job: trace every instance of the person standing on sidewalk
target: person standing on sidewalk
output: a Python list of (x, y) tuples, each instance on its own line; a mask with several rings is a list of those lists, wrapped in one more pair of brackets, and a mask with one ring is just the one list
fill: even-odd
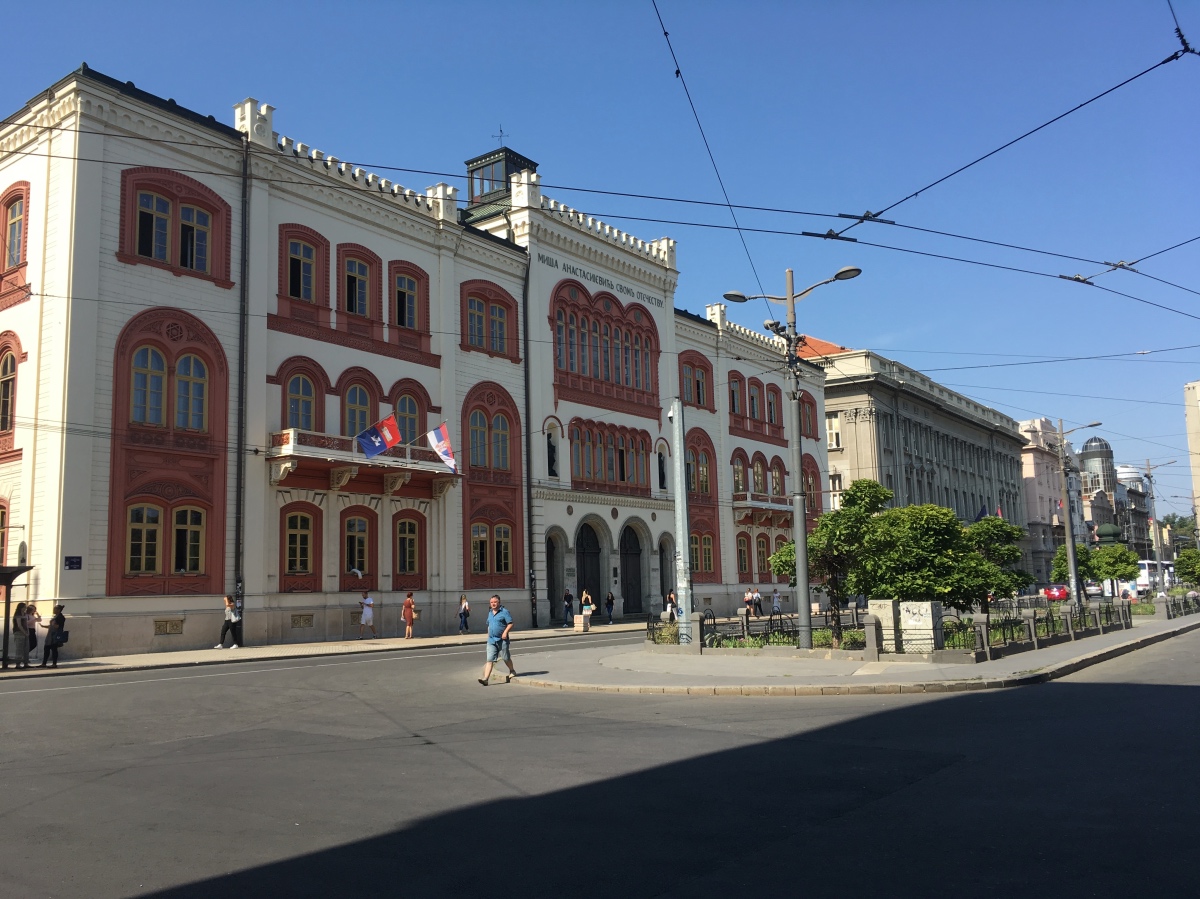
[(34, 653), (38, 645), (37, 627), (41, 624), (42, 618), (36, 607), (36, 603), (28, 602), (26, 609), (26, 616), (28, 635), (28, 650), (31, 655)]
[(563, 604), (563, 618), (564, 622), (563, 627), (568, 628), (572, 626), (573, 622), (574, 601), (571, 593), (569, 589), (564, 591)]
[(460, 621), (459, 630), (460, 635), (469, 633), (469, 603), (466, 594), (460, 594), (459, 621)]
[(781, 596), (777, 587), (773, 589), (772, 598), (772, 614), (781, 614)]
[(65, 609), (64, 605), (59, 604), (54, 606), (54, 613), (48, 625), (43, 625), (47, 632), (43, 649), (43, 658), (39, 667), (47, 667), (47, 662), (51, 659), (49, 667), (57, 668), (59, 648), (62, 644), (62, 638), (65, 632), (65, 617), (63, 613)]
[(369, 627), (371, 631), (373, 639), (377, 639), (378, 635), (373, 625), (373, 600), (368, 591), (363, 590), (361, 596), (360, 605), (361, 611), (359, 635), (358, 639), (363, 639), (363, 627)]
[(613, 612), (615, 604), (615, 598), (612, 592), (610, 590), (607, 594), (604, 604), (608, 619), (608, 624), (613, 625)]
[(487, 621), (487, 634), (486, 660), (482, 678), (477, 681), (484, 686), (488, 686), (495, 661), (503, 660), (507, 667), (506, 684), (518, 675), (511, 660), (510, 643), (510, 635), (514, 625), (511, 613), (503, 607), (499, 595), (493, 595), (489, 601), (490, 612)]
[(761, 617), (763, 613), (762, 602), (762, 596), (759, 589), (756, 585), (753, 589), (752, 598), (755, 617)]
[(219, 650), (224, 648), (224, 643), (227, 633), (232, 636), (231, 650), (238, 648), (240, 640), (240, 625), (241, 617), (237, 610), (232, 596), (226, 595), (224, 599), (225, 606), (224, 613), (224, 619), (219, 642), (213, 647)]
[(406, 627), (405, 639), (409, 639), (413, 638), (413, 627), (415, 616), (415, 604), (412, 592), (408, 592), (402, 608), (402, 616)]
[(26, 613), (27, 603), (19, 601), (13, 614), (12, 624), (15, 647), (16, 668), (28, 668), (29, 655), (28, 642), (28, 623)]

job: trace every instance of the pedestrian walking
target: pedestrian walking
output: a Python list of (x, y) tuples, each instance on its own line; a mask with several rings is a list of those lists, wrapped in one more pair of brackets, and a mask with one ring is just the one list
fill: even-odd
[(372, 635), (372, 639), (377, 639), (378, 635), (373, 624), (373, 599), (369, 594), (369, 592), (364, 590), (361, 594), (360, 607), (361, 611), (359, 635), (358, 639), (363, 639), (363, 627), (369, 627)]
[(744, 594), (743, 599), (744, 606), (747, 612), (747, 619), (753, 610), (753, 593), (751, 589), (747, 588)]
[(415, 618), (415, 604), (412, 592), (408, 592), (402, 608), (402, 616), (405, 622), (406, 631), (405, 634), (405, 639), (411, 639), (413, 636), (413, 626)]
[(664, 611), (669, 612), (668, 621), (672, 621), (676, 620), (678, 612), (678, 607), (675, 592), (670, 590), (664, 602)]
[(50, 660), (49, 668), (57, 668), (59, 648), (65, 641), (66, 632), (65, 627), (64, 605), (59, 604), (54, 606), (54, 612), (49, 624), (41, 626), (47, 630), (44, 643), (42, 661), (39, 667), (47, 667), (48, 660)]
[(609, 625), (613, 625), (613, 612), (615, 604), (615, 598), (612, 592), (610, 590), (607, 595), (604, 603)]
[(514, 625), (513, 619), (508, 610), (504, 608), (498, 595), (493, 595), (489, 600), (490, 610), (487, 621), (487, 634), (486, 660), (482, 678), (477, 682), (487, 687), (496, 659), (503, 660), (509, 670), (505, 679), (507, 683), (518, 676), (511, 659), (510, 642), (510, 635)]
[(223, 649), (225, 640), (227, 634), (231, 634), (232, 642), (229, 648), (234, 649), (238, 648), (240, 641), (240, 628), (241, 616), (236, 607), (232, 596), (226, 595), (224, 599), (225, 606), (224, 613), (224, 620), (220, 636), (220, 641), (213, 647), (218, 650)]
[(28, 642), (28, 621), (26, 613), (27, 603), (19, 601), (13, 614), (12, 625), (14, 639), (16, 668), (28, 668), (29, 655)]
[(573, 597), (569, 589), (564, 592), (563, 603), (563, 617), (564, 621), (563, 628), (570, 628), (573, 624), (573, 620), (574, 602)]
[(772, 598), (772, 614), (781, 614), (781, 596), (777, 587), (773, 589)]
[(469, 603), (466, 594), (460, 594), (459, 619), (459, 634), (461, 635), (469, 633)]
[(584, 589), (582, 593), (580, 602), (581, 608), (581, 613), (590, 616), (594, 609), (594, 602), (588, 590)]
[(759, 588), (755, 586), (752, 593), (752, 601), (755, 617), (761, 617), (763, 613), (762, 602), (762, 596)]

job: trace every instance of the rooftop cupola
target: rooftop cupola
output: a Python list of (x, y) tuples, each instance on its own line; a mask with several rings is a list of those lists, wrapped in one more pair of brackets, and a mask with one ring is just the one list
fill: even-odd
[(504, 203), (511, 194), (511, 176), (525, 170), (536, 172), (537, 163), (505, 147), (501, 147), (485, 154), (466, 161), (468, 173), (468, 207), (481, 204)]

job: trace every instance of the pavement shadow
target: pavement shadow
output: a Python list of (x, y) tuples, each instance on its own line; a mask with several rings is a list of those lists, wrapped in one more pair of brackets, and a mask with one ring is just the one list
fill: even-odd
[[(746, 716), (803, 718), (860, 708), (863, 715), (798, 735), (668, 763), (631, 774), (548, 793), (493, 801), (433, 816), (376, 837), (150, 894), (157, 897), (378, 895), (567, 897), (848, 896), (1054, 896), (1195, 895), (1196, 883), (1187, 851), (1200, 824), (1200, 775), (1191, 759), (1200, 734), (1200, 686), (1058, 683), (1024, 689), (951, 695), (943, 698), (826, 697), (802, 699), (677, 698), (678, 703), (745, 703)], [(690, 729), (680, 724), (678, 747), (686, 753)]]

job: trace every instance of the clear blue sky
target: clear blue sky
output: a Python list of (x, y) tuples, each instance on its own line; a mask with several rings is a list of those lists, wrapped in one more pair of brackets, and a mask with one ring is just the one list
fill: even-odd
[[(679, 242), (679, 306), (698, 312), (730, 288), (767, 293), (782, 293), (784, 268), (793, 267), (800, 288), (850, 263), (864, 268), (862, 278), (817, 290), (801, 307), (801, 330), (845, 345), (876, 349), (1015, 417), (1062, 416), (1069, 427), (1098, 419), (1120, 462), (1179, 462), (1157, 473), (1162, 512), (1187, 508), (1190, 495), (1181, 385), (1200, 376), (1200, 349), (1121, 359), (954, 370), (947, 368), (1200, 345), (1200, 321), (1069, 282), (869, 247), (783, 235), (745, 234), (752, 265), (735, 232), (697, 225), (730, 225), (728, 210), (574, 192), (577, 187), (715, 201), (722, 196), (650, 1), (544, 3), (209, 3), (201, 20), (191, 6), (123, 2), (119, 16), (95, 3), (60, 2), (52, 9), (19, 4), (5, 16), (9, 32), (20, 35), (20, 66), (10, 67), (0, 104), (8, 113), (85, 60), (99, 70), (232, 123), (231, 104), (248, 95), (276, 106), (276, 130), (349, 160), (458, 174), (465, 159), (494, 147), (501, 124), (511, 147), (539, 162), (547, 194), (648, 239), (668, 234)], [(820, 213), (874, 212), (1167, 57), (1179, 47), (1166, 0), (1004, 0), (1000, 2), (659, 2), (659, 7), (732, 202)], [(1104, 261), (1130, 261), (1199, 235), (1200, 57), (1186, 55), (888, 213), (901, 223)], [(862, 225), (850, 233), (866, 241), (1057, 274), (1096, 274), (1103, 267), (879, 225)], [(1128, 272), (1114, 272), (1095, 283), (1199, 316), (1198, 296)], [(1199, 241), (1145, 262), (1146, 273), (1200, 291)], [(826, 231), (830, 219), (741, 211), (746, 228)], [(1174, 0), (1188, 40), (1200, 47), (1200, 1)], [(762, 302), (730, 310), (737, 321), (758, 328), (769, 311)], [(401, 173), (394, 179), (419, 191), (437, 178)]]

